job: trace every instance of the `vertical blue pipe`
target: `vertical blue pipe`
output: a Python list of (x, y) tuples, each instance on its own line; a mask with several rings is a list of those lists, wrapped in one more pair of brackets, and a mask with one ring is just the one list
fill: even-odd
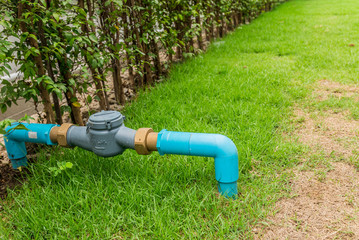
[(8, 156), (11, 161), (13, 168), (16, 169), (23, 166), (27, 166), (27, 159), (26, 157), (27, 153), (25, 145), (25, 142), (40, 143), (50, 145), (57, 145), (50, 140), (50, 132), (53, 127), (58, 125), (52, 124), (37, 124), (21, 123), (26, 129), (15, 129), (20, 123), (13, 123), (12, 125), (6, 128), (7, 134), (4, 135), (5, 146), (8, 154)]
[(183, 132), (174, 132), (164, 129), (158, 134), (157, 147), (158, 151), (161, 155), (168, 154), (188, 155), (197, 156), (213, 157), (215, 160), (215, 175), (218, 185), (219, 192), (226, 197), (234, 198), (238, 195), (237, 186), (237, 181), (239, 177), (238, 156), (237, 148), (236, 147), (232, 140), (225, 136), (217, 134), (191, 133)]

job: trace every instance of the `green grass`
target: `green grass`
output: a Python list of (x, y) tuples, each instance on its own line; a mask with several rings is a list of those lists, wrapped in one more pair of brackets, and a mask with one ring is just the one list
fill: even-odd
[(315, 95), (305, 104), (308, 110), (311, 111), (315, 112), (316, 111), (324, 115), (330, 110), (336, 113), (340, 113), (345, 111), (349, 111), (350, 114), (346, 117), (349, 119), (355, 120), (359, 120), (359, 109), (358, 94), (354, 94), (354, 95), (349, 97), (343, 96), (339, 97), (334, 95), (329, 95), (327, 99), (320, 101), (319, 102), (316, 98), (317, 96)]
[[(234, 140), (239, 152), (240, 172), (238, 200), (228, 200), (217, 194), (213, 160), (209, 158), (178, 156), (159, 156), (157, 152), (149, 156), (139, 156), (130, 150), (121, 156), (105, 159), (79, 149), (63, 149), (52, 152), (50, 157), (43, 153), (31, 167), (32, 174), (23, 186), (10, 194), (3, 204), (5, 209), (1, 213), (3, 220), (0, 224), (0, 238), (7, 239), (171, 239), (235, 239), (252, 237), (251, 228), (259, 221), (265, 221), (265, 217), (272, 211), (273, 203), (289, 191), (290, 171), (284, 171), (296, 164), (302, 153), (298, 144), (284, 140), (282, 136), (283, 131), (290, 131), (291, 106), (295, 103), (301, 103), (310, 90), (310, 84), (317, 80), (326, 79), (347, 83), (357, 83), (359, 36), (359, 6), (356, 0), (294, 0), (282, 5), (272, 12), (264, 14), (252, 23), (243, 27), (212, 45), (207, 53), (174, 66), (168, 80), (143, 93), (123, 112), (127, 118), (126, 125), (131, 128), (150, 127), (157, 131), (162, 129), (225, 134)], [(71, 161), (75, 166), (55, 177), (49, 171), (49, 167), (56, 166), (56, 161)], [(348, 47), (353, 42), (356, 47)]]

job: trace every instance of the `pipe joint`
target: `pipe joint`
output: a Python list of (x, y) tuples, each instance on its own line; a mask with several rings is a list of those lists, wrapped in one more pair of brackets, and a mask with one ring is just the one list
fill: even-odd
[(69, 128), (73, 126), (73, 124), (65, 123), (60, 126), (56, 126), (51, 129), (50, 133), (50, 137), (51, 141), (63, 147), (69, 147), (68, 143), (67, 142), (67, 133), (69, 129)]
[(135, 149), (138, 154), (143, 155), (147, 155), (151, 153), (153, 151), (157, 150), (156, 146), (158, 133), (154, 132), (151, 128), (141, 128), (137, 130), (135, 137)]
[[(10, 160), (14, 169), (16, 169), (23, 166), (27, 166), (27, 159), (26, 157), (27, 153), (25, 144), (26, 142), (39, 143), (50, 145), (56, 145), (56, 143), (52, 142), (50, 138), (50, 133), (52, 129), (58, 125), (53, 124), (49, 124), (21, 123), (16, 122), (4, 130), (8, 133), (4, 135), (5, 146)], [(20, 124), (23, 127), (19, 128)]]

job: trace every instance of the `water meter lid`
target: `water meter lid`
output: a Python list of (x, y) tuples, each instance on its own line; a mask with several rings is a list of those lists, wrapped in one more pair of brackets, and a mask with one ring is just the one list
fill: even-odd
[(101, 111), (90, 116), (87, 125), (90, 129), (101, 130), (110, 130), (118, 127), (122, 125), (124, 120), (124, 117), (120, 112), (116, 111)]

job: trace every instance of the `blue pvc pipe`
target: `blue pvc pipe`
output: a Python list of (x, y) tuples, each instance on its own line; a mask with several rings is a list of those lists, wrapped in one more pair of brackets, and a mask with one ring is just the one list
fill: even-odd
[(237, 181), (239, 177), (238, 156), (237, 149), (232, 140), (225, 136), (217, 134), (191, 133), (183, 132), (174, 132), (164, 129), (158, 134), (157, 147), (158, 152), (162, 155), (167, 154), (189, 155), (198, 156), (213, 157), (215, 160), (215, 176), (218, 183), (218, 189), (221, 194), (227, 197), (235, 198), (238, 194), (237, 189)]
[[(238, 154), (235, 144), (227, 137), (222, 135), (216, 134), (190, 133), (182, 132), (172, 132), (164, 129), (158, 134), (157, 147), (158, 152), (162, 155), (167, 154), (173, 154), (199, 156), (212, 157), (215, 159), (215, 177), (218, 182), (218, 188), (220, 193), (227, 197), (235, 198), (237, 195), (237, 181), (239, 176), (238, 161)], [(5, 144), (9, 158), (12, 163), (14, 169), (23, 166), (27, 166), (27, 163), (25, 142), (40, 143), (50, 145), (57, 145), (50, 140), (50, 132), (53, 127), (58, 125), (52, 124), (35, 124), (21, 123), (27, 129), (15, 129), (20, 123), (14, 123), (5, 130), (9, 133), (4, 135)]]
[(10, 126), (5, 129), (8, 133), (4, 135), (5, 145), (8, 155), (8, 156), (11, 161), (13, 168), (16, 169), (23, 166), (27, 166), (27, 159), (26, 157), (27, 153), (25, 145), (25, 142), (40, 143), (50, 145), (57, 145), (50, 140), (50, 132), (53, 127), (58, 125), (52, 124), (47, 124), (21, 123), (26, 129), (15, 129), (20, 123), (16, 122)]

